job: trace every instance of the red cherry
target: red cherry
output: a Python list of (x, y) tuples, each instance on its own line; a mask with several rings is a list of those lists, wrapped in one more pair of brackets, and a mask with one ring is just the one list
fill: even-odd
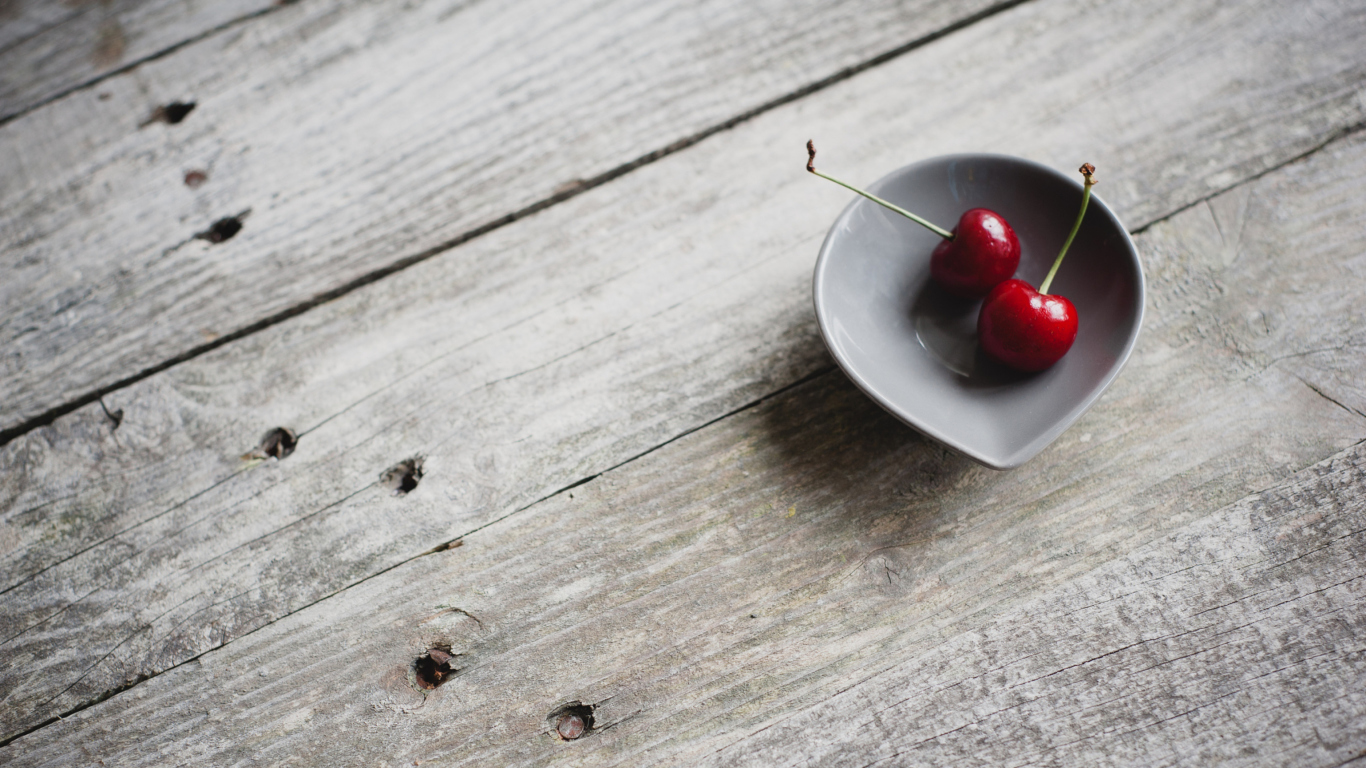
[(1014, 274), (1020, 259), (1020, 244), (1013, 230), (999, 214), (984, 208), (971, 209), (962, 214), (954, 230), (949, 231), (866, 191), (816, 170), (814, 163), (816, 152), (813, 141), (807, 141), (807, 171), (842, 186), (914, 221), (939, 235), (943, 240), (932, 253), (930, 269), (932, 277), (948, 292), (966, 298), (981, 298), (996, 285)]
[(1021, 251), (1018, 238), (1004, 218), (992, 211), (984, 208), (974, 208), (963, 213), (953, 231), (953, 238), (942, 241), (932, 252), (930, 268), (931, 275), (947, 292), (966, 298), (981, 298), (1003, 281), (1013, 276), (1019, 264)]
[(979, 342), (983, 350), (998, 361), (1022, 371), (1041, 371), (1053, 365), (1066, 354), (1075, 341), (1078, 329), (1078, 320), (1075, 306), (1065, 297), (1040, 293), (1023, 280), (1011, 279), (997, 285), (986, 297), (978, 319)]
[(1012, 279), (999, 284), (986, 297), (978, 318), (979, 343), (986, 353), (1005, 364), (1023, 371), (1041, 371), (1051, 366), (1068, 352), (1075, 340), (1078, 328), (1077, 312), (1073, 304), (1065, 298), (1047, 293), (1064, 257), (1079, 231), (1085, 215), (1093, 187), (1096, 183), (1094, 166), (1086, 162), (1079, 170), (1084, 179), (1082, 201), (1078, 215), (1050, 270), (1037, 291), (1024, 281)]

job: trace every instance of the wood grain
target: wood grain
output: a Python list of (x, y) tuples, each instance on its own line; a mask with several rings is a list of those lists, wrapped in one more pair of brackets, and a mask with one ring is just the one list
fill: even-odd
[(0, 124), (33, 107), (231, 23), (252, 16), (277, 4), (270, 0), (236, 0), (199, 3), (182, 0), (124, 0), (52, 2), (48, 0), (9, 0), (0, 3)]
[[(1366, 136), (1359, 135), (1154, 226), (1140, 238), (1161, 301), (1138, 356), (1110, 396), (1041, 458), (1010, 474), (987, 471), (916, 436), (875, 407), (838, 373), (822, 375), (465, 537), (461, 546), (416, 558), (4, 747), (13, 765), (48, 765), (81, 756), (130, 766), (170, 761), (480, 765), (798, 765), (937, 764), (959, 760), (1017, 765), (1342, 764), (1366, 749), (1366, 659), (1360, 644), (1366, 582), (1366, 421), (1302, 385), (1297, 358), (1276, 359), (1290, 340), (1333, 335), (1322, 323), (1361, 291), (1341, 281), (1363, 252), (1359, 190), (1366, 162)], [(434, 645), (451, 648), (460, 672), (430, 694), (413, 685), (411, 663)], [(549, 714), (575, 700), (593, 707), (594, 732), (575, 742), (557, 740)], [(1211, 247), (1212, 210), (1247, 214), (1231, 252)], [(1354, 442), (1324, 462), (1287, 468), (1288, 452), (1345, 437)], [(1271, 335), (1242, 324), (1250, 305), (1284, 319)], [(1302, 275), (1294, 290), (1249, 294), (1272, 273)], [(1283, 309), (1313, 301), (1323, 314), (1300, 322)], [(1281, 479), (1249, 496), (1237, 488), (1269, 472)], [(1339, 244), (1317, 254), (1290, 247), (1312, 239)], [(1228, 329), (1229, 336), (1197, 332), (1205, 324)]]
[(1366, 450), (1361, 445), (1296, 475), (1291, 482), (1257, 494), (1044, 595), (980, 621), (977, 631), (962, 632), (801, 712), (755, 729), (712, 755), (703, 764), (739, 766), (940, 765), (962, 760), (1001, 765), (1164, 765), (1187, 764), (1340, 766), (1366, 756), (1366, 579)]
[[(0, 434), (279, 315), (323, 299), (382, 270), (417, 260), (636, 160), (702, 134), (761, 106), (983, 12), (992, 0), (883, 0), (852, 6), (832, 0), (748, 3), (640, 0), (492, 3), (446, 0), (335, 3), (305, 0), (202, 40), (0, 127), (0, 268), (8, 277), (0, 288)], [(173, 101), (197, 105), (179, 125), (149, 121), (157, 107)], [(196, 239), (218, 221), (250, 211), (230, 241)], [(193, 171), (207, 179), (192, 188), (183, 181)]]
[[(829, 366), (814, 331), (806, 293), (815, 246), (845, 198), (799, 173), (801, 140), (813, 126), (827, 135), (851, 135), (850, 165), (890, 168), (910, 145), (915, 156), (953, 149), (979, 117), (945, 118), (987, 97), (948, 93), (944, 105), (920, 99), (916, 78), (980, 77), (1020, 131), (1021, 143), (986, 146), (1045, 159), (1075, 151), (1077, 140), (1013, 84), (980, 56), (985, 42), (1030, 29), (1007, 55), (1035, 60), (1039, 72), (1068, 72), (1071, 89), (1103, 94), (1107, 83), (1128, 92), (1132, 111), (1106, 117), (1128, 131), (1110, 137), (1133, 156), (1112, 159), (1132, 190), (1170, 180), (1161, 202), (1177, 208), (1225, 177), (1170, 179), (1169, 164), (1196, 162), (1181, 131), (1203, 123), (1195, 103), (1223, 113), (1240, 104), (1264, 131), (1260, 157), (1209, 155), (1203, 166), (1256, 172), (1299, 150), (1294, 118), (1322, 119), (1301, 106), (1271, 120), (1262, 101), (1235, 92), (1259, 81), (1246, 66), (1212, 76), (1225, 54), (1144, 69), (1148, 92), (1101, 66), (1067, 66), (1096, 52), (1075, 47), (1066, 24), (1078, 14), (1098, 30), (1151, 29), (1143, 40), (1166, 51), (1175, 36), (1253, 34), (1219, 13), (1135, 19), (1133, 7), (1033, 4), (942, 41), (346, 298), (123, 391), (107, 405), (124, 413), (118, 430), (96, 405), (4, 447), (6, 572), (6, 728), (23, 729), (232, 640), (687, 432)], [(1208, 322), (1192, 323), (1230, 278), (1155, 241), (1151, 279), (1163, 295), (1153, 322), (1177, 335), (1145, 353), (1161, 373), (1142, 380), (1154, 390), (1117, 388), (1109, 430), (1131, 436), (1121, 446), (1146, 473), (1122, 473), (1100, 489), (1087, 478), (1114, 471), (1118, 454), (1053, 453), (1009, 477), (1022, 506), (1078, 502), (1051, 496), (1059, 482), (1080, 494), (1130, 494), (1126, 514), (1188, 502), (1223, 504), (1360, 439), (1359, 423), (1278, 366), (1308, 377), (1311, 362), (1349, 382), (1357, 364), (1349, 349), (1314, 357), (1315, 342), (1351, 330), (1353, 275), (1327, 274), (1360, 240), (1351, 225), (1324, 247), (1347, 249), (1295, 278), (1318, 292), (1318, 307), (1274, 334), (1238, 342), (1264, 355), (1239, 359), (1250, 385), (1204, 359)], [(930, 123), (902, 126), (899, 143), (858, 130), (859, 118), (836, 107), (863, 102), (884, 110), (897, 92), (927, 112)], [(302, 432), (294, 456), (247, 471), (237, 459), (266, 428), (282, 424)], [(374, 484), (379, 471), (415, 453), (426, 456), (427, 476), (413, 494), (395, 499)], [(1291, 271), (1264, 274), (1270, 317)], [(1281, 72), (1285, 63), (1263, 53), (1299, 49), (1294, 37), (1249, 56)], [(1342, 202), (1358, 192), (1349, 175), (1322, 193)], [(1118, 208), (1131, 221), (1153, 203), (1121, 199)], [(1241, 191), (1209, 205), (1237, 218)], [(1219, 230), (1212, 213), (1196, 207), (1203, 237)], [(1322, 390), (1342, 400), (1353, 392), (1326, 378)], [(1240, 326), (1228, 319), (1216, 338), (1237, 338)], [(727, 174), (740, 179), (725, 190), (710, 181)], [(1188, 397), (1204, 389), (1224, 393), (1211, 401)], [(1170, 100), (1177, 82), (1190, 104)], [(1333, 36), (1314, 35), (1317, 51)]]

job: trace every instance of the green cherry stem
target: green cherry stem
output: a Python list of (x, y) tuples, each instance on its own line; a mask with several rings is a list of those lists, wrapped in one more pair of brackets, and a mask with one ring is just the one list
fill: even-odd
[(1085, 163), (1078, 171), (1084, 176), (1084, 189), (1081, 207), (1076, 220), (1068, 236), (1045, 279), (1040, 286), (1039, 294), (1046, 294), (1063, 259), (1079, 230), (1086, 212), (1091, 194), (1091, 189), (1097, 182), (1094, 178), (1095, 167), (1089, 163)]
[(816, 170), (814, 166), (816, 151), (813, 141), (809, 140), (807, 144), (808, 154), (807, 170), (811, 173), (848, 189), (868, 199), (902, 215), (925, 227), (946, 240), (952, 241), (954, 237), (953, 233), (935, 225), (920, 217), (872, 194)]

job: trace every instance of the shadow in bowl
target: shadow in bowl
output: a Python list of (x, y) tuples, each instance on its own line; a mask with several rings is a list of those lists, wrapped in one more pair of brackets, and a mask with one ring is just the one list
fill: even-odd
[(910, 321), (920, 346), (943, 366), (962, 378), (961, 386), (968, 388), (992, 388), (1024, 381), (1034, 375), (1017, 371), (1001, 364), (984, 353), (977, 341), (977, 318), (982, 304), (981, 300), (960, 298), (947, 293), (931, 281), (923, 283), (910, 307)]

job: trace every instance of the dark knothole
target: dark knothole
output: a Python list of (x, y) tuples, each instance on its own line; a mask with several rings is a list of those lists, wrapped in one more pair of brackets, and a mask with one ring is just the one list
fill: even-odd
[(417, 684), (425, 690), (431, 690), (436, 688), (460, 670), (453, 665), (456, 656), (450, 653), (450, 648), (437, 646), (430, 649), (414, 662), (414, 671)]
[(196, 106), (196, 102), (181, 102), (177, 101), (156, 107), (151, 113), (146, 120), (141, 123), (140, 128), (155, 122), (163, 122), (169, 124), (177, 124), (183, 121)]
[(297, 436), (290, 428), (278, 427), (267, 432), (262, 438), (260, 449), (265, 456), (280, 459), (284, 458), (291, 454), (297, 445)]
[(416, 488), (423, 475), (422, 467), (424, 459), (420, 456), (414, 456), (387, 469), (379, 475), (379, 479), (382, 486), (392, 491), (395, 496), (405, 495)]
[(241, 457), (245, 460), (274, 458), (278, 460), (286, 457), (293, 452), (297, 444), (297, 436), (293, 430), (283, 427), (276, 427), (266, 432), (261, 439), (259, 446)]
[(212, 243), (220, 243), (232, 238), (243, 228), (240, 215), (225, 217), (216, 221), (206, 230), (196, 234), (194, 238), (206, 240)]
[(195, 102), (172, 102), (161, 108), (163, 119), (170, 124), (177, 124), (184, 120), (185, 118), (196, 106)]
[(594, 727), (593, 707), (578, 701), (573, 701), (554, 710), (547, 718), (548, 722), (553, 723), (557, 735), (562, 739), (567, 741), (581, 738), (590, 734)]

